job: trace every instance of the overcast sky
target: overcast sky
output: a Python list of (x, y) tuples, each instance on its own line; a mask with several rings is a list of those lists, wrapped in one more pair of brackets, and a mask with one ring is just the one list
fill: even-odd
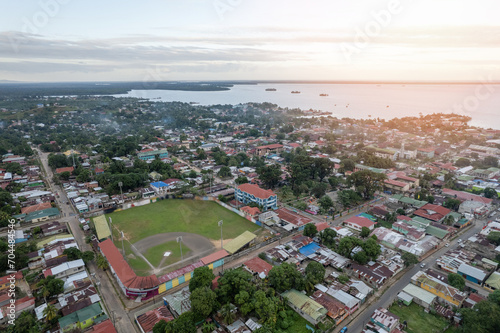
[(37, 81), (210, 80), (432, 80), (480, 80), (489, 76), (500, 81), (500, 0), (313, 0), (307, 1), (277, 0), (156, 0), (131, 1), (105, 0), (26, 0), (20, 1), (0, 0), (2, 11), (0, 23), (0, 80)]

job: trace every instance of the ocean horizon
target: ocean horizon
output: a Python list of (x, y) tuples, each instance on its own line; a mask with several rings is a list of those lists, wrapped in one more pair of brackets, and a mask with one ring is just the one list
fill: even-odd
[[(390, 119), (439, 113), (454, 113), (471, 117), (470, 125), (486, 128), (500, 129), (500, 85), (462, 84), (437, 84), (357, 83), (320, 84), (315, 83), (260, 83), (256, 84), (238, 84), (225, 91), (189, 91), (167, 90), (131, 90), (126, 94), (112, 95), (116, 97), (131, 97), (142, 98), (154, 101), (170, 102), (175, 101), (205, 105), (229, 104), (234, 105), (252, 102), (262, 103), (267, 102), (272, 103), (284, 108), (299, 108), (303, 110), (316, 110), (330, 113), (334, 116), (340, 118), (348, 117), (357, 119), (376, 118)], [(266, 91), (266, 89), (276, 89), (276, 91)]]

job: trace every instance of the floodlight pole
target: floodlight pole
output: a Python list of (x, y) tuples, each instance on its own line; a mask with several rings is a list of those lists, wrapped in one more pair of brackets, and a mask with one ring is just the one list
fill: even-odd
[(122, 238), (121, 236), (122, 240), (122, 248), (123, 254), (125, 257), (124, 244), (123, 240), (124, 238), (124, 234), (122, 230), (121, 233)]
[(109, 217), (109, 220), (111, 232), (111, 238), (112, 242), (114, 242), (113, 237), (113, 230), (112, 223), (112, 219), (113, 218)]
[(223, 247), (223, 237), (222, 230), (223, 220), (220, 220), (218, 223), (218, 225), (221, 229), (221, 250)]
[(122, 203), (123, 201), (123, 196), (122, 189), (123, 183), (120, 181), (118, 184), (119, 188), (120, 186), (121, 197)]
[(182, 236), (178, 236), (180, 237), (177, 237), (177, 241), (180, 245), (181, 259), (181, 261), (183, 261), (182, 246)]

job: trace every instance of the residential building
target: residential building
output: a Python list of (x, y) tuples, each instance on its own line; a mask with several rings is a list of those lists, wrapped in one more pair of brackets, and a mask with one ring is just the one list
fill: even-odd
[(419, 270), (411, 279), (412, 283), (426, 290), (435, 295), (444, 302), (453, 306), (460, 307), (466, 298), (466, 294), (451, 286)]
[(260, 206), (265, 210), (272, 209), (277, 209), (277, 195), (273, 191), (269, 190), (265, 190), (261, 188), (257, 185), (247, 183), (245, 184), (239, 185), (236, 191), (236, 200), (240, 202), (245, 204), (254, 203)]
[(258, 148), (257, 146), (255, 151), (257, 155), (262, 156), (266, 155), (270, 153), (274, 153), (276, 154), (281, 152), (282, 151), (283, 151), (284, 146), (280, 144), (269, 144), (271, 145), (259, 146)]
[(416, 215), (434, 222), (441, 222), (450, 212), (451, 214), (451, 210), (442, 206), (438, 205), (430, 204), (428, 203), (417, 210), (413, 213)]
[(145, 161), (152, 160), (158, 158), (160, 159), (168, 157), (168, 150), (166, 149), (162, 149), (158, 150), (155, 150), (139, 152), (137, 155), (138, 158)]
[(376, 325), (382, 328), (389, 333), (394, 331), (398, 326), (399, 322), (399, 317), (388, 311), (388, 310), (384, 308), (380, 308), (375, 310), (370, 319), (371, 322)]
[(83, 259), (79, 259), (70, 261), (51, 268), (43, 270), (44, 277), (53, 276), (58, 279), (65, 281), (67, 277), (71, 275), (76, 274), (85, 270), (85, 265)]
[(305, 319), (314, 325), (318, 324), (326, 315), (328, 311), (324, 306), (314, 300), (310, 298), (306, 295), (294, 289), (292, 289), (281, 294), (281, 296), (287, 299), (290, 306)]
[(315, 301), (323, 306), (328, 310), (327, 315), (334, 320), (336, 325), (339, 325), (344, 319), (348, 317), (349, 313), (346, 310), (343, 304), (339, 302), (329, 295), (324, 292), (320, 290), (316, 290), (311, 297)]
[(374, 227), (377, 223), (367, 218), (358, 216), (355, 216), (345, 220), (343, 223), (348, 227), (353, 229), (357, 231), (361, 231), (362, 227), (366, 227), (370, 230), (374, 230)]
[(272, 267), (274, 267), (264, 260), (258, 257), (253, 258), (247, 261), (243, 264), (245, 269), (251, 273), (252, 275), (256, 275), (263, 279), (266, 278), (269, 272), (272, 268)]
[(489, 274), (480, 269), (469, 265), (464, 263), (462, 263), (458, 268), (457, 273), (464, 277), (464, 279), (479, 285), (482, 285), (488, 275)]
[(58, 320), (60, 328), (64, 332), (70, 331), (76, 329), (83, 330), (90, 327), (95, 323), (98, 323), (108, 319), (108, 317), (104, 313), (99, 302), (91, 305), (61, 318)]

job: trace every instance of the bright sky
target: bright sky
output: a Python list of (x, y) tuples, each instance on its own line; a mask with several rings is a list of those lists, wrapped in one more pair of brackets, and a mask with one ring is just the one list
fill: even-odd
[(2, 16), (0, 22), (0, 80), (39, 81), (204, 80), (422, 80), (430, 81), (479, 80), (488, 76), (500, 81), (500, 0), (320, 0), (301, 1), (285, 0), (146, 0), (142, 1), (104, 0), (25, 0), (21, 1), (1, 0)]

